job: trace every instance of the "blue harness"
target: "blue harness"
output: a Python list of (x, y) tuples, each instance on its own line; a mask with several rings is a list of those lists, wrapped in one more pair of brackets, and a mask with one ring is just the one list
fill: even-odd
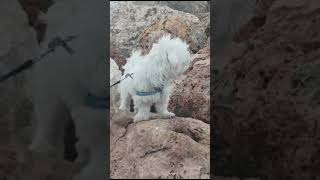
[(105, 111), (108, 107), (109, 109), (109, 99), (106, 97), (101, 96), (97, 96), (91, 95), (89, 92), (85, 98), (85, 104), (90, 107), (96, 109), (105, 109)]
[(136, 91), (136, 95), (139, 96), (148, 96), (153, 95), (158, 93), (162, 93), (163, 89), (163, 86), (156, 88), (154, 88), (154, 91), (147, 92), (141, 91)]

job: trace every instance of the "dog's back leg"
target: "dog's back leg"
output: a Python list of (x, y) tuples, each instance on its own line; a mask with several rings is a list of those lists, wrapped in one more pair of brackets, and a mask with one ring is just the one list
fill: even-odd
[(32, 143), (29, 147), (31, 150), (36, 152), (51, 153), (60, 157), (63, 158), (63, 147), (64, 149), (63, 143), (65, 119), (67, 117), (64, 109), (59, 102), (57, 98), (50, 97), (39, 97), (35, 98), (35, 115), (34, 113), (35, 118), (34, 135)]
[(149, 120), (151, 116), (150, 108), (152, 104), (152, 102), (144, 101), (143, 98), (137, 96), (133, 96), (134, 102), (134, 104), (137, 110), (137, 114), (133, 117), (135, 123), (136, 122), (144, 120)]
[(120, 94), (120, 105), (119, 109), (127, 112), (130, 112), (130, 103), (132, 98), (131, 96), (125, 88), (126, 87), (122, 87), (120, 84), (119, 88)]
[(171, 112), (168, 111), (168, 106), (170, 98), (171, 88), (170, 86), (165, 88), (164, 89), (161, 96), (160, 101), (155, 104), (156, 110), (159, 116), (159, 118), (165, 118), (163, 119), (170, 118), (171, 118), (175, 116), (175, 114)]

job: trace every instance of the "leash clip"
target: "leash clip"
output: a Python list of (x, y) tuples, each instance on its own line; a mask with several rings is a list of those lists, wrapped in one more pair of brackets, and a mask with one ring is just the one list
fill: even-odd
[(58, 36), (56, 37), (50, 42), (49, 41), (48, 48), (52, 51), (54, 51), (56, 47), (61, 46), (71, 55), (73, 55), (74, 54), (74, 50), (66, 43), (76, 38), (76, 36), (68, 36), (66, 39), (62, 39), (62, 38)]
[(132, 74), (133, 76), (133, 73), (129, 74), (129, 73), (125, 75), (125, 78), (130, 77), (132, 79), (133, 79)]

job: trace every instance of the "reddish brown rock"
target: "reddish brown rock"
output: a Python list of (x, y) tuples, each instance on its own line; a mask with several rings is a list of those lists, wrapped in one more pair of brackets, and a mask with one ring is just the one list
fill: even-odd
[(197, 49), (197, 48), (190, 36), (190, 21), (188, 24), (185, 19), (179, 16), (174, 16), (176, 17), (168, 18), (166, 19), (151, 25), (143, 31), (140, 35), (138, 39), (138, 46), (142, 49), (144, 54), (148, 53), (151, 49), (153, 44), (157, 42), (162, 36), (166, 34), (171, 34), (173, 38), (174, 37), (178, 37), (182, 39), (187, 42), (190, 46), (190, 50), (194, 53)]
[(193, 59), (192, 64), (188, 70), (186, 70), (182, 77), (178, 80), (174, 82), (172, 95), (169, 104), (169, 110), (173, 112), (178, 116), (185, 117), (190, 117), (201, 120), (207, 123), (211, 122), (209, 116), (210, 93), (209, 95), (210, 85), (210, 51), (209, 47), (205, 47), (196, 54), (193, 55)]
[[(110, 4), (111, 9), (110, 26), (110, 45), (114, 47), (124, 55), (128, 57), (132, 51), (134, 49), (138, 48), (139, 43), (138, 42), (139, 37), (144, 38), (143, 42), (148, 43), (152, 40), (155, 40), (159, 34), (168, 32), (172, 34), (182, 33), (182, 38), (188, 36), (194, 44), (195, 51), (203, 47), (208, 36), (209, 16), (208, 12), (204, 14), (205, 18), (201, 18), (201, 20), (196, 16), (182, 11), (178, 11), (168, 7), (159, 5), (153, 6), (144, 6), (139, 3), (137, 4), (130, 1), (123, 2), (117, 1), (119, 2), (112, 1)], [(143, 33), (146, 28), (148, 29)], [(150, 40), (148, 39), (150, 35)]]
[[(147, 178), (151, 179), (166, 178), (209, 178), (210, 160), (209, 148), (210, 144), (209, 133), (210, 135), (209, 125), (198, 120), (187, 118), (179, 118), (144, 121), (136, 123), (131, 123), (127, 116), (122, 116), (118, 114), (112, 121), (117, 128), (113, 126), (111, 129), (118, 129), (118, 133), (112, 133), (111, 140), (111, 177), (124, 179), (129, 178)], [(120, 122), (126, 122), (121, 124)]]
[(242, 40), (246, 43), (244, 52), (236, 56), (230, 55), (225, 67), (220, 69), (218, 74), (214, 79), (214, 111), (216, 135), (219, 146), (215, 153), (216, 159), (215, 163), (217, 172), (225, 172), (236, 175), (259, 177), (267, 179), (290, 179), (294, 180), (307, 179), (316, 179), (320, 177), (319, 171), (315, 171), (320, 162), (319, 158), (320, 154), (319, 149), (320, 145), (319, 120), (320, 64), (320, 35), (318, 31), (320, 24), (319, 4), (312, 0), (293, 1), (283, 0), (276, 0), (268, 11), (264, 11), (266, 19), (265, 23), (252, 32), (249, 39)]
[(41, 42), (44, 38), (46, 31), (47, 27), (47, 23), (40, 19), (39, 20), (39, 16), (41, 13), (46, 13), (51, 5), (54, 3), (52, 0), (19, 0), (20, 3), (22, 7), (27, 15), (29, 23), (29, 25), (33, 27), (37, 34), (37, 38), (38, 42)]
[(25, 179), (36, 180), (40, 179), (55, 180), (57, 179), (62, 180), (72, 180), (73, 175), (80, 169), (80, 165), (78, 164), (52, 158), (38, 154), (34, 154), (32, 153), (28, 154), (27, 158), (28, 160), (24, 163), (18, 161), (17, 154), (17, 147), (6, 144), (6, 145), (2, 144), (3, 148), (0, 149), (0, 176), (4, 179)]
[(5, 148), (3, 144), (1, 145), (3, 146), (0, 150), (0, 177), (3, 178), (13, 177), (17, 172), (16, 173), (17, 167), (18, 165), (16, 156), (16, 152), (15, 152), (13, 147), (7, 147)]
[(41, 179), (54, 180), (58, 179), (63, 180), (72, 180), (75, 174), (80, 170), (81, 166), (78, 164), (53, 158), (49, 158), (49, 157), (37, 154), (30, 154), (30, 161), (27, 162), (30, 164), (23, 164), (19, 166), (24, 170), (20, 172), (19, 176), (24, 178), (27, 179)]
[(112, 48), (110, 50), (110, 56), (116, 63), (121, 71), (121, 72), (125, 71), (122, 69), (123, 64), (124, 66), (126, 62), (125, 58), (116, 50), (117, 49)]

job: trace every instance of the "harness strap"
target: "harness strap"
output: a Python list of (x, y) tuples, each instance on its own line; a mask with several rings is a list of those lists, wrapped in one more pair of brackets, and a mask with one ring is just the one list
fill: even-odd
[(153, 95), (158, 93), (162, 93), (163, 87), (158, 87), (160, 88), (154, 88), (154, 91), (147, 92), (143, 91), (136, 91), (136, 95), (141, 96), (148, 96)]
[(86, 97), (85, 98), (85, 104), (90, 107), (97, 109), (107, 109), (109, 104), (108, 105), (109, 99), (109, 98), (101, 96), (96, 96), (89, 93), (88, 93)]
[(135, 73), (128, 74), (130, 73), (126, 74), (124, 78), (123, 79), (116, 82), (110, 86), (110, 88), (118, 84), (122, 81), (129, 77), (132, 79), (134, 78), (131, 76)]

